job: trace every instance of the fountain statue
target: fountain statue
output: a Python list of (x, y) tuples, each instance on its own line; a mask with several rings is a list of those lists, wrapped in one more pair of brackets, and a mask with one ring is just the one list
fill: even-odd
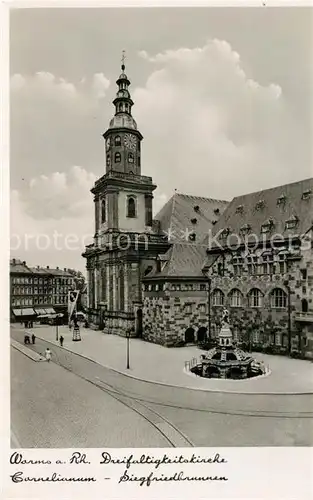
[(212, 378), (219, 378), (244, 379), (263, 374), (262, 363), (256, 362), (250, 354), (240, 349), (234, 344), (232, 330), (230, 325), (229, 312), (225, 307), (222, 313), (221, 324), (216, 347), (214, 347), (201, 356), (201, 362), (191, 368), (191, 371), (203, 377)]

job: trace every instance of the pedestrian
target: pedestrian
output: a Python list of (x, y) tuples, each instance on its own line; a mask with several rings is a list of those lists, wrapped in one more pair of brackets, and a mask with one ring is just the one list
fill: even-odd
[(48, 362), (50, 362), (51, 358), (51, 352), (49, 348), (47, 348), (45, 352), (45, 357)]
[(35, 344), (35, 340), (36, 338), (34, 332), (32, 335), (32, 344)]
[(61, 334), (59, 341), (60, 339), (60, 346), (62, 347), (63, 346), (64, 338)]

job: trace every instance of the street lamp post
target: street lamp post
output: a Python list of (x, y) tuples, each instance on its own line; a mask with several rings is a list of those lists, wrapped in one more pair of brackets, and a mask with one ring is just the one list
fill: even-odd
[(128, 329), (126, 332), (127, 346), (127, 350), (126, 354), (127, 360), (126, 368), (129, 369), (130, 369), (129, 358), (129, 344), (130, 336), (130, 332)]
[(211, 340), (211, 279), (209, 278), (207, 278), (208, 288), (208, 339)]

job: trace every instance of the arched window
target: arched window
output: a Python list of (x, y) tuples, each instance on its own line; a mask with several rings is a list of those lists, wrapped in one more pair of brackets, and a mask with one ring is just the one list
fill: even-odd
[(223, 306), (224, 304), (224, 294), (221, 290), (217, 289), (215, 291), (214, 289), (212, 296), (212, 300), (213, 306)]
[(101, 221), (102, 223), (106, 222), (106, 202), (104, 198), (101, 203)]
[(120, 146), (121, 144), (121, 138), (118, 134), (115, 138), (114, 142), (115, 146)]
[(110, 166), (111, 161), (109, 160), (111, 160), (110, 153), (107, 153), (106, 158), (107, 162), (107, 166)]
[(118, 109), (119, 112), (122, 112), (123, 111), (123, 107), (122, 103), (120, 103)]
[(135, 218), (136, 216), (136, 201), (134, 197), (129, 197), (127, 203), (127, 217), (131, 218)]
[(118, 151), (116, 154), (115, 152), (115, 163), (120, 163), (121, 161), (121, 155)]
[(255, 288), (251, 290), (250, 291), (248, 295), (248, 301), (249, 307), (262, 307), (263, 298), (263, 294), (262, 293), (259, 289)]
[(241, 307), (242, 305), (242, 293), (237, 289), (232, 289), (229, 295), (230, 299), (230, 306), (235, 307)]
[(287, 304), (287, 295), (282, 289), (278, 288), (277, 288), (273, 290), (271, 294), (271, 307), (276, 308), (286, 308)]
[(128, 155), (128, 162), (130, 163), (134, 163), (134, 154), (131, 152), (129, 152)]

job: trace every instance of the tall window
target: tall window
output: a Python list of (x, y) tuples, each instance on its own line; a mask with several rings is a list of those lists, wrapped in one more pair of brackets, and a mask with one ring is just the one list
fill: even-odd
[(242, 305), (242, 293), (237, 289), (233, 289), (230, 293), (230, 306), (235, 307), (241, 307)]
[(121, 155), (118, 151), (116, 154), (115, 152), (115, 158), (114, 156), (115, 162), (116, 163), (120, 163), (121, 161)]
[(121, 138), (118, 134), (118, 136), (116, 136), (114, 142), (115, 146), (120, 146), (121, 144)]
[(128, 162), (130, 163), (134, 163), (134, 154), (131, 152), (129, 152), (128, 155)]
[(262, 254), (262, 273), (265, 274), (273, 274), (274, 270), (274, 258), (272, 253), (268, 252)]
[(258, 257), (255, 255), (249, 255), (248, 257), (247, 255), (248, 269), (248, 273), (251, 275), (258, 274)]
[(106, 222), (106, 201), (104, 198), (101, 202), (101, 221), (102, 223)]
[(110, 153), (107, 153), (106, 158), (107, 162), (107, 166), (110, 166), (111, 160), (110, 162), (111, 158)]
[(288, 255), (287, 252), (282, 252), (278, 254), (278, 261), (279, 273), (282, 274), (286, 274), (288, 270), (287, 255)]
[(240, 276), (242, 274), (243, 266), (243, 258), (238, 256), (234, 256), (233, 259), (233, 267), (234, 273), (236, 276)]
[(136, 201), (134, 197), (130, 197), (128, 198), (127, 207), (127, 217), (131, 218), (135, 218), (136, 216)]
[(287, 295), (282, 289), (278, 288), (277, 288), (273, 290), (271, 294), (271, 307), (276, 308), (286, 308), (287, 304)]
[(224, 294), (221, 290), (217, 289), (213, 292), (212, 296), (212, 300), (213, 306), (223, 306), (224, 304)]
[(263, 299), (263, 295), (261, 291), (259, 289), (255, 288), (253, 289), (252, 289), (248, 295), (248, 301), (249, 307), (261, 307), (262, 305)]

